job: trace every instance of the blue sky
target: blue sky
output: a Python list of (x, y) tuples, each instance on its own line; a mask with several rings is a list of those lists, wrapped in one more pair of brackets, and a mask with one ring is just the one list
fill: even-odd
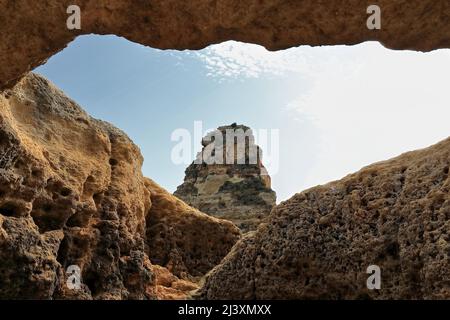
[[(313, 48), (305, 46), (277, 52), (269, 52), (259, 46), (234, 42), (228, 42), (197, 51), (163, 51), (145, 47), (114, 36), (90, 36), (81, 36), (35, 71), (47, 77), (93, 116), (112, 123), (126, 132), (141, 149), (145, 159), (143, 172), (172, 192), (182, 182), (186, 165), (175, 165), (171, 159), (171, 151), (176, 142), (170, 140), (173, 130), (184, 128), (193, 132), (195, 121), (203, 121), (204, 130), (235, 122), (252, 127), (256, 132), (261, 129), (278, 129), (280, 134), (278, 170), (272, 170), (273, 187), (281, 201), (306, 188), (339, 178), (373, 162), (383, 160), (407, 151), (428, 146), (450, 135), (448, 120), (450, 116), (448, 73), (450, 69), (450, 50), (440, 50), (427, 54), (405, 51), (391, 51), (374, 42), (351, 47), (342, 46)], [(191, 141), (199, 151), (201, 141)]]

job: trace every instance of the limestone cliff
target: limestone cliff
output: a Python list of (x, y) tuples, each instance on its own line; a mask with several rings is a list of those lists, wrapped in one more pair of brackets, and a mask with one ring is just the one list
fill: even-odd
[[(206, 272), (223, 258), (239, 236), (239, 230), (230, 223), (209, 217), (191, 208), (170, 196), (160, 197), (165, 192), (155, 184), (144, 179), (141, 172), (142, 158), (139, 150), (124, 133), (105, 122), (91, 118), (75, 103), (42, 77), (30, 73), (14, 87), (0, 94), (0, 298), (21, 298), (136, 299), (168, 297), (163, 287), (171, 292), (170, 297), (183, 297), (194, 285), (180, 284), (178, 280), (190, 281)], [(70, 290), (66, 284), (68, 277), (66, 270), (71, 264), (81, 268), (82, 285), (80, 290)], [(155, 231), (155, 225), (161, 229), (169, 228), (172, 243), (155, 252), (151, 251), (164, 235)], [(185, 232), (187, 223), (205, 226), (195, 234)], [(170, 255), (175, 258), (151, 263), (149, 257)], [(167, 277), (170, 268), (179, 276)], [(161, 265), (156, 273), (153, 266), (157, 262)], [(167, 267), (166, 276), (160, 270)], [(184, 248), (177, 251), (179, 242)], [(164, 208), (171, 208), (167, 216)]]
[[(248, 235), (236, 245), (223, 262), (210, 273), (202, 292), (202, 298), (211, 299), (450, 299), (450, 138), (427, 149), (407, 153), (396, 158), (369, 166), (356, 173), (334, 182), (307, 190), (278, 205), (272, 212), (268, 221), (254, 233)], [(381, 271), (381, 290), (367, 290), (367, 268), (371, 265), (378, 265)]]
[[(251, 129), (246, 126), (233, 124), (229, 126), (223, 126), (208, 134), (202, 141), (203, 148), (196, 160), (187, 168), (184, 183), (178, 187), (174, 194), (190, 205), (208, 214), (232, 221), (244, 232), (255, 229), (259, 224), (270, 212), (276, 202), (276, 194), (271, 188), (271, 180), (262, 162), (262, 151), (254, 142), (254, 137)], [(227, 147), (227, 136), (233, 140)]]

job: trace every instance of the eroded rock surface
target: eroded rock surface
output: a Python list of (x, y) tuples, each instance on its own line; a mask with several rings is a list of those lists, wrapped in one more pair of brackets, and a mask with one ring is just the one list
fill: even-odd
[(228, 126), (223, 126), (211, 132), (202, 139), (203, 148), (193, 163), (186, 169), (184, 183), (178, 187), (174, 194), (190, 205), (210, 215), (232, 221), (244, 232), (256, 229), (263, 219), (266, 218), (276, 203), (276, 194), (271, 188), (271, 179), (266, 169), (262, 163), (262, 151), (255, 143), (255, 138), (251, 129), (243, 125), (232, 124)]
[[(0, 89), (11, 87), (24, 75), (62, 49), (79, 34), (114, 34), (151, 47), (167, 49), (199, 49), (211, 44), (232, 40), (261, 44), (270, 49), (281, 49), (301, 45), (332, 45), (345, 44), (350, 45), (370, 40), (378, 40), (388, 48), (426, 51), (450, 47), (450, 3), (446, 0), (380, 0), (376, 1), (382, 12), (382, 30), (369, 30), (365, 24), (368, 18), (367, 9), (373, 2), (365, 0), (333, 0), (319, 2), (315, 0), (296, 1), (284, 0), (184, 0), (155, 0), (151, 1), (117, 0), (94, 1), (90, 0), (42, 0), (38, 1), (18, 0), (0, 0), (0, 19), (3, 23), (0, 29)], [(81, 8), (81, 30), (69, 30), (66, 26), (68, 6), (75, 4)]]
[[(267, 223), (238, 242), (226, 259), (210, 273), (201, 294), (201, 298), (214, 299), (429, 299), (450, 299), (450, 138), (427, 149), (407, 153), (397, 158), (369, 166), (341, 180), (307, 190), (282, 203), (274, 209)], [(368, 290), (366, 284), (367, 277), (366, 270), (371, 264), (381, 267), (381, 290)]]
[[(63, 237), (63, 231), (51, 231), (41, 235), (37, 227), (34, 223), (31, 217), (24, 218), (6, 217), (0, 213), (0, 299), (8, 299), (20, 297), (33, 297), (37, 299), (47, 299), (52, 296), (58, 284), (58, 273), (60, 266), (56, 258), (59, 246)], [(24, 261), (18, 265), (17, 261)]]
[[(177, 264), (180, 279), (202, 275), (222, 259), (239, 236), (238, 230), (228, 222), (220, 221), (194, 210), (173, 197), (157, 198), (165, 191), (153, 184), (148, 184), (141, 173), (142, 157), (139, 150), (124, 133), (105, 122), (91, 118), (75, 103), (42, 77), (30, 74), (11, 90), (5, 91), (0, 97), (0, 298), (75, 299), (151, 299), (160, 298), (156, 289), (158, 279), (153, 272), (153, 266), (148, 257), (159, 254), (147, 251), (158, 241), (158, 234), (147, 239), (147, 220), (154, 221), (164, 229), (164, 223), (171, 223), (170, 229), (178, 231), (170, 235), (170, 241), (177, 243), (200, 243), (194, 246), (184, 246)], [(74, 264), (81, 269), (82, 285), (80, 290), (70, 290), (66, 284), (68, 277), (66, 269)], [(185, 232), (187, 220), (192, 225), (203, 225), (204, 231), (196, 235)], [(218, 244), (210, 243), (207, 251), (199, 239), (220, 240)], [(162, 210), (177, 206), (177, 211)], [(151, 198), (156, 202), (153, 208)]]
[[(240, 230), (230, 222), (207, 216), (172, 195), (148, 178), (146, 184), (151, 192), (152, 205), (147, 220), (148, 255), (153, 263), (167, 267), (173, 274), (185, 279), (191, 276), (195, 278), (203, 275), (220, 263), (225, 254), (229, 252), (232, 247), (240, 237)], [(217, 254), (219, 252), (224, 254)]]
[(152, 269), (155, 279), (154, 286), (149, 287), (147, 293), (151, 296), (156, 296), (160, 300), (184, 300), (191, 299), (196, 292), (199, 288), (199, 284), (188, 280), (181, 279), (172, 274), (168, 269), (158, 265), (153, 265)]

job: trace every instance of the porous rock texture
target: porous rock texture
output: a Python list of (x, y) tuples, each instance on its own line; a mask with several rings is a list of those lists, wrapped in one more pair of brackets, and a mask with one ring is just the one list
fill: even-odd
[(205, 274), (220, 262), (224, 255), (217, 255), (218, 252), (227, 253), (240, 236), (240, 232), (232, 223), (209, 216), (189, 206), (184, 202), (169, 193), (151, 180), (147, 178), (146, 183), (151, 193), (152, 206), (147, 218), (148, 255), (153, 263), (164, 266), (174, 274), (182, 278), (199, 277)]
[[(239, 236), (239, 230), (230, 223), (212, 218), (193, 209), (170, 197), (154, 199), (164, 191), (145, 179), (141, 174), (142, 157), (139, 150), (125, 134), (108, 123), (91, 118), (81, 108), (45, 79), (30, 73), (12, 89), (0, 94), (0, 298), (77, 299), (153, 299), (169, 297), (165, 294), (158, 296), (165, 284), (172, 292), (171, 297), (185, 297), (194, 284), (171, 287), (180, 280), (189, 281), (219, 262), (227, 253)], [(182, 254), (177, 255), (177, 269), (185, 272), (168, 282), (166, 265), (162, 264), (155, 273), (149, 258), (153, 253), (147, 249), (154, 247), (153, 242), (159, 242), (160, 235), (147, 231), (148, 219), (155, 225), (168, 223), (173, 231), (170, 241), (196, 243), (193, 247), (185, 246)], [(74, 264), (81, 268), (82, 290), (71, 290), (66, 284), (69, 276), (65, 269)], [(185, 231), (186, 220), (193, 224), (203, 225), (204, 229), (195, 236)], [(221, 244), (213, 245), (207, 243), (208, 239), (218, 239)], [(169, 217), (164, 216), (164, 208), (173, 208)], [(166, 249), (161, 247), (157, 254), (161, 256)], [(170, 254), (174, 247), (167, 247)], [(152, 197), (156, 206), (152, 206)], [(199, 264), (202, 268), (194, 269)]]
[[(0, 90), (11, 87), (24, 75), (56, 53), (81, 34), (114, 34), (145, 45), (166, 49), (199, 49), (211, 44), (232, 40), (261, 44), (269, 49), (275, 50), (301, 45), (332, 45), (345, 44), (350, 45), (370, 40), (377, 40), (387, 47), (395, 49), (411, 49), (425, 51), (450, 47), (450, 2), (446, 0), (380, 0), (376, 1), (382, 12), (382, 30), (369, 30), (366, 25), (368, 17), (367, 8), (374, 3), (370, 0), (330, 0), (326, 1), (308, 0), (301, 1), (283, 0), (140, 0), (105, 0), (101, 1), (87, 0), (0, 0), (0, 54)], [(68, 5), (78, 5), (81, 9), (81, 30), (69, 30), (66, 26)]]
[[(280, 204), (272, 212), (268, 221), (255, 232), (248, 234), (236, 244), (231, 253), (209, 275), (199, 297), (210, 299), (450, 299), (450, 138), (427, 149), (406, 153), (394, 159), (369, 166), (356, 173), (334, 182), (307, 190)], [(370, 264), (381, 267), (381, 290), (367, 290), (366, 281), (369, 276), (366, 272)]]
[(262, 162), (263, 155), (260, 147), (255, 144), (255, 138), (252, 131), (248, 126), (234, 124), (226, 126), (222, 126), (206, 135), (202, 140), (203, 147), (196, 160), (186, 169), (184, 183), (177, 188), (174, 194), (190, 205), (210, 215), (232, 221), (244, 232), (254, 230), (268, 215), (276, 203), (276, 194), (271, 188), (271, 179)]
[(196, 294), (196, 293), (199, 288), (199, 284), (188, 280), (181, 279), (172, 274), (167, 268), (162, 267), (158, 265), (153, 265), (153, 273), (155, 278), (154, 285), (150, 287), (147, 293), (152, 296), (156, 296), (160, 300), (184, 300), (191, 299), (192, 296)]

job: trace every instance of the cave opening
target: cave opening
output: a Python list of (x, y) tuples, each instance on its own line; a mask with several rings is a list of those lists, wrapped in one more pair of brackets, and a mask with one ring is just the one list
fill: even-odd
[[(366, 182), (363, 177), (356, 178), (339, 189), (331, 187), (326, 196), (341, 198), (353, 197), (360, 210), (344, 208), (336, 217), (319, 198), (316, 190), (294, 197), (294, 201), (309, 201), (315, 212), (296, 216), (289, 210), (277, 209), (272, 187), (279, 195), (278, 201), (288, 199), (296, 192), (340, 177), (365, 165), (431, 144), (447, 137), (446, 74), (444, 66), (449, 66), (449, 50), (440, 50), (427, 54), (391, 51), (376, 43), (365, 43), (353, 47), (297, 48), (273, 52), (256, 45), (231, 41), (211, 46), (199, 51), (164, 51), (147, 48), (113, 36), (82, 36), (36, 71), (53, 82), (95, 117), (106, 120), (128, 133), (140, 150), (117, 129), (104, 122), (91, 119), (63, 96), (43, 78), (30, 76), (36, 99), (22, 100), (19, 94), (7, 96), (20, 130), (30, 125), (23, 111), (35, 102), (40, 111), (57, 114), (54, 124), (61, 136), (56, 138), (51, 129), (44, 126), (41, 148), (30, 149), (37, 160), (48, 163), (51, 169), (36, 173), (35, 165), (22, 161), (15, 164), (27, 178), (18, 182), (30, 187), (53, 170), (68, 183), (44, 188), (40, 203), (32, 202), (31, 214), (42, 238), (55, 237), (50, 240), (56, 248), (62, 230), (64, 235), (55, 259), (65, 268), (75, 256), (87, 266), (83, 274), (90, 296), (101, 297), (105, 282), (109, 289), (128, 288), (122, 297), (143, 291), (142, 285), (170, 276), (168, 288), (179, 279), (189, 280), (194, 289), (204, 273), (218, 265), (240, 236), (255, 227), (240, 215), (224, 215), (234, 197), (246, 211), (259, 205), (265, 207), (266, 216), (258, 211), (256, 228), (274, 207), (282, 219), (275, 219), (267, 226), (269, 236), (285, 238), (289, 232), (299, 234), (305, 225), (318, 227), (323, 236), (329, 235), (332, 242), (340, 242), (360, 226), (347, 225), (347, 213), (354, 214), (356, 219), (376, 219), (364, 230), (373, 236), (390, 227), (393, 219), (382, 210), (374, 209), (374, 195), (358, 196), (367, 183), (368, 193), (384, 176), (386, 170), (373, 170)], [(209, 146), (204, 139), (216, 131), (231, 129), (253, 128), (268, 164), (264, 175), (258, 159), (255, 167), (247, 167), (191, 166), (198, 151)], [(392, 183), (383, 184), (383, 205), (395, 205), (415, 167), (401, 166), (390, 172)], [(276, 247), (258, 267), (265, 270), (275, 264), (292, 272), (293, 277), (301, 277), (310, 266), (298, 264), (295, 255), (285, 260), (280, 257), (282, 250)], [(392, 238), (377, 259), (400, 261), (404, 250), (403, 243)], [(437, 212), (444, 206), (443, 195), (436, 194), (431, 206), (433, 223), (448, 217)], [(432, 183), (432, 188), (440, 188), (448, 177), (448, 162), (439, 163), (439, 174)], [(141, 151), (144, 158), (144, 175), (154, 178), (171, 192), (166, 191), (140, 175)], [(0, 213), (7, 217), (17, 217), (17, 208), (8, 205), (0, 206)], [(185, 143), (181, 162), (174, 161), (173, 151), (179, 141)], [(240, 229), (222, 220), (210, 220), (192, 207), (235, 223)], [(272, 130), (279, 132), (278, 140), (267, 142), (261, 136)], [(207, 194), (203, 203), (183, 199), (186, 194), (196, 197)], [(394, 219), (399, 228), (404, 226), (406, 218), (402, 216)], [(306, 276), (305, 286), (313, 285), (318, 278)], [(245, 270), (254, 270), (255, 259), (245, 264)], [(62, 141), (60, 150), (51, 149), (54, 140)], [(75, 133), (67, 118), (75, 121), (80, 132)], [(94, 122), (96, 130), (87, 133), (82, 130)], [(329, 296), (340, 299), (346, 297), (339, 292), (330, 292)], [(61, 150), (70, 153), (72, 157), (53, 156)], [(210, 194), (221, 194), (221, 198), (215, 204)], [(67, 235), (73, 232), (74, 242), (69, 244)], [(74, 181), (78, 179), (83, 182), (82, 191)], [(419, 241), (425, 241), (426, 235), (421, 230)], [(102, 155), (97, 163), (90, 155)], [(191, 207), (173, 197), (172, 193), (188, 203)], [(136, 193), (141, 197), (123, 198)], [(65, 109), (57, 110), (63, 100)], [(152, 273), (167, 272), (163, 277)], [(430, 257), (441, 257), (435, 252)]]
[[(271, 52), (258, 45), (230, 41), (211, 46), (198, 51), (181, 51), (152, 49), (115, 36), (81, 36), (35, 71), (47, 77), (95, 117), (108, 121), (125, 131), (141, 149), (144, 157), (143, 172), (173, 193), (182, 182), (185, 170), (201, 149), (201, 140), (206, 133), (220, 126), (237, 123), (249, 126), (258, 134), (258, 129), (279, 131), (277, 156), (271, 154), (274, 142), (267, 138), (262, 145), (273, 189), (277, 192), (277, 202), (286, 200), (299, 191), (340, 178), (371, 163), (396, 156), (404, 152), (428, 146), (449, 136), (446, 121), (449, 110), (446, 105), (446, 67), (450, 65), (449, 49), (441, 49), (426, 54), (415, 52), (390, 50), (373, 41), (353, 46), (317, 47), (304, 46)], [(181, 129), (188, 132), (188, 156), (175, 163), (170, 156), (178, 141), (174, 141), (174, 132)], [(117, 159), (110, 159), (111, 166), (115, 167)], [(199, 120), (202, 128), (197, 130)]]

